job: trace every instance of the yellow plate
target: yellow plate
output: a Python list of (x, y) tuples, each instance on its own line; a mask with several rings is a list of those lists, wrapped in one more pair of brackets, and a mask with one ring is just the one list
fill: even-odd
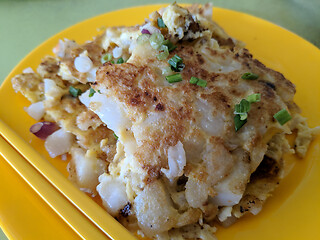
[[(33, 191), (23, 179), (19, 177), (12, 167), (0, 156), (0, 174), (1, 178), (0, 185), (1, 194), (0, 201), (0, 224), (4, 229), (5, 233), (9, 239), (44, 239), (48, 240), (65, 239), (81, 239), (53, 210)], [(3, 142), (1, 142), (0, 149), (0, 154), (4, 153), (3, 148)], [(51, 191), (56, 191), (52, 187)], [(40, 226), (39, 223), (43, 223)]]
[[(118, 239), (128, 239), (125, 230), (115, 221), (111, 218), (93, 201), (72, 186), (66, 179), (66, 163), (58, 159), (51, 159), (46, 152), (41, 141), (32, 136), (29, 132), (29, 127), (35, 122), (24, 112), (23, 107), (30, 105), (26, 99), (12, 90), (10, 79), (27, 67), (35, 69), (44, 55), (50, 54), (58, 39), (69, 38), (81, 43), (97, 35), (96, 29), (102, 26), (131, 25), (141, 23), (150, 13), (164, 5), (152, 5), (121, 10), (96, 17), (73, 26), (51, 38), (33, 51), (12, 71), (1, 87), (0, 92), (0, 117), (4, 123), (0, 131), (8, 141), (15, 145), (23, 156), (56, 187), (88, 217), (94, 222), (98, 224), (101, 230)], [(254, 56), (270, 67), (281, 72), (297, 86), (297, 92), (295, 100), (302, 110), (302, 115), (307, 117), (309, 125), (313, 127), (320, 125), (320, 50), (301, 38), (281, 28), (263, 20), (238, 12), (222, 9), (214, 8), (214, 19), (232, 36), (247, 43), (247, 47)], [(226, 230), (219, 226), (217, 236), (222, 239), (320, 239), (320, 204), (320, 138), (318, 137), (312, 144), (305, 160), (298, 160), (296, 166), (275, 192), (273, 197), (268, 200), (261, 213), (257, 216), (248, 216)], [(19, 220), (17, 213), (11, 212), (18, 217), (14, 225), (18, 228), (24, 225), (25, 220)], [(40, 229), (46, 222), (36, 222)], [(37, 238), (36, 231), (33, 238)], [(15, 189), (13, 184), (10, 189)], [(72, 206), (66, 205), (66, 209)], [(15, 134), (9, 130), (14, 130)]]

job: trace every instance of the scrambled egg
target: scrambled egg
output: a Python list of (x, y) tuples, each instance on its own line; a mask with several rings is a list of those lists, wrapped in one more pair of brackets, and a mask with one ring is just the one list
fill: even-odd
[[(60, 41), (54, 51), (56, 57), (46, 56), (35, 72), (24, 73), (13, 78), (12, 85), (33, 103), (43, 103), (44, 111), (43, 120), (57, 123), (63, 132), (72, 134), (70, 146), (64, 151), (72, 156), (68, 168), (71, 180), (82, 190), (94, 196), (99, 194), (107, 211), (132, 231), (148, 237), (160, 239), (214, 239), (216, 221), (228, 226), (247, 213), (258, 214), (266, 200), (279, 183), (285, 170), (282, 157), (285, 152), (292, 152), (303, 158), (315, 133), (299, 114), (299, 109), (293, 101), (295, 86), (281, 74), (266, 67), (252, 56), (242, 43), (228, 36), (212, 19), (211, 5), (184, 8), (173, 4), (150, 15), (150, 19), (140, 26), (107, 28), (104, 34), (83, 45), (68, 40)], [(242, 125), (235, 131), (236, 105), (256, 93), (261, 99), (252, 102), (248, 110), (240, 113)], [(293, 118), (282, 126), (272, 117), (283, 108)], [(294, 149), (290, 146), (285, 136), (297, 130)], [(255, 78), (249, 81), (242, 78), (244, 73), (254, 74)], [(180, 81), (169, 82), (174, 73)]]

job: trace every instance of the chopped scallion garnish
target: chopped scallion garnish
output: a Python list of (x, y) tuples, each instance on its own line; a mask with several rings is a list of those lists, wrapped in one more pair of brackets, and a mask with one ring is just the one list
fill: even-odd
[(113, 134), (116, 139), (117, 141), (119, 137), (114, 133)]
[(124, 61), (122, 57), (117, 60), (117, 64), (121, 64), (125, 62)]
[(89, 97), (91, 97), (97, 92), (92, 88), (90, 88), (89, 93)]
[(173, 44), (170, 40), (166, 39), (168, 40), (163, 41), (163, 43), (162, 44), (168, 47), (168, 51), (170, 52), (174, 50), (176, 47), (177, 49), (177, 46)]
[(102, 91), (98, 90), (98, 93), (101, 94), (101, 92)]
[(182, 81), (182, 77), (180, 73), (178, 73), (176, 74), (171, 75), (167, 76), (166, 75), (166, 79), (169, 83), (173, 83)]
[(69, 92), (73, 97), (77, 97), (82, 93), (81, 89), (73, 88), (75, 87), (71, 86), (69, 88)]
[(149, 39), (150, 44), (152, 48), (158, 50), (161, 46), (164, 40), (164, 36), (160, 33), (153, 33)]
[(109, 61), (113, 64), (116, 62), (113, 60)]
[(179, 72), (183, 70), (185, 66), (183, 63), (183, 62), (182, 58), (177, 55), (174, 55), (170, 60), (169, 58), (168, 62), (171, 66), (173, 71)]
[(259, 76), (258, 75), (253, 73), (247, 72), (248, 73), (244, 73), (241, 77), (242, 79), (249, 80), (255, 80), (259, 78)]
[(199, 79), (195, 77), (191, 77), (189, 82), (192, 84), (198, 84), (196, 83), (200, 80)]
[(160, 28), (166, 28), (166, 24), (165, 26), (163, 19), (159, 17), (157, 20), (157, 23)]
[(104, 55), (101, 59), (101, 63), (103, 63), (111, 61), (113, 56), (111, 55), (113, 54), (108, 53)]
[(141, 34), (137, 39), (137, 43), (140, 44), (147, 43), (145, 42), (149, 41), (150, 35), (148, 34)]
[(235, 109), (234, 113), (237, 114), (241, 114), (249, 112), (250, 108), (250, 102), (245, 99), (242, 99), (240, 102), (240, 104), (236, 104), (235, 107)]
[(162, 45), (159, 50), (161, 51), (157, 56), (157, 57), (159, 60), (163, 60), (167, 59), (167, 58), (169, 55), (168, 47), (166, 45)]
[(235, 129), (237, 131), (247, 122), (247, 118), (246, 118), (242, 120), (240, 115), (238, 114), (237, 113), (234, 117)]
[(248, 116), (248, 114), (247, 113), (243, 113), (241, 114), (237, 114), (240, 116), (240, 120), (246, 120)]
[(199, 78), (193, 77), (191, 77), (189, 83), (199, 85), (197, 86), (206, 87), (207, 85), (207, 81)]
[(283, 125), (287, 122), (292, 119), (292, 117), (288, 112), (286, 109), (282, 109), (273, 116), (281, 125)]
[(248, 115), (249, 110), (250, 112), (251, 104), (254, 103), (259, 102), (261, 99), (261, 94), (259, 93), (255, 94), (253, 94), (249, 95), (246, 99), (242, 99), (239, 104), (237, 104), (236, 103), (234, 112), (235, 116), (234, 118), (235, 128), (237, 132), (247, 121)]
[(259, 93), (255, 94), (252, 94), (247, 97), (246, 100), (251, 103), (260, 102), (261, 98), (261, 94)]
[(207, 81), (202, 79), (199, 79), (197, 83), (198, 86), (202, 87), (206, 87), (207, 85)]
[(178, 63), (182, 63), (183, 61), (183, 59), (176, 54), (167, 62), (171, 63), (169, 64), (174, 67), (175, 68), (176, 68)]

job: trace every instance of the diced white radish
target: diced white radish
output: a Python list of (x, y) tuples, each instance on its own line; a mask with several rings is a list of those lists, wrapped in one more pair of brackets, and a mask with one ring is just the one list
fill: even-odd
[(200, 208), (205, 204), (208, 199), (209, 192), (209, 188), (207, 184), (206, 183), (195, 178), (191, 176), (189, 176), (188, 180), (185, 187), (186, 187), (185, 194), (186, 199), (189, 205), (194, 208)]
[(113, 56), (114, 58), (118, 58), (122, 56), (122, 50), (123, 52), (122, 48), (118, 47), (115, 47), (113, 50)]
[(30, 67), (29, 67), (25, 69), (21, 72), (26, 73), (34, 73), (33, 69)]
[(45, 112), (44, 105), (42, 101), (40, 101), (35, 103), (34, 103), (29, 106), (26, 110), (29, 115), (33, 118), (38, 121), (43, 117)]
[(90, 71), (93, 66), (93, 64), (91, 60), (88, 56), (82, 55), (83, 56), (76, 57), (74, 61), (74, 65), (77, 71), (82, 72), (80, 73), (85, 73)]
[(232, 216), (231, 211), (232, 213), (232, 207), (224, 207), (222, 208), (221, 208), (218, 214), (218, 219), (222, 222), (226, 220), (227, 218)]
[(95, 82), (96, 76), (96, 74), (97, 68), (92, 68), (87, 74), (87, 81), (89, 82), (93, 82), (91, 83)]
[(83, 149), (79, 148), (72, 148), (71, 151), (72, 158), (71, 160), (72, 164), (74, 167), (76, 175), (75, 178), (76, 178), (76, 182), (80, 188), (88, 189), (92, 192), (94, 192), (99, 182), (98, 179), (100, 175), (104, 172), (105, 168), (105, 162), (101, 160), (91, 156), (91, 157), (86, 156), (85, 152)]
[(124, 183), (118, 179), (112, 177), (104, 173), (99, 178), (100, 183), (97, 187), (97, 190), (99, 194), (103, 201), (103, 204), (106, 208), (109, 213), (114, 216), (118, 215), (119, 211), (127, 204), (129, 200), (128, 200), (126, 192), (126, 187)]
[(108, 128), (112, 130), (120, 137), (120, 130), (130, 126), (130, 122), (129, 120), (119, 106), (119, 103), (115, 101), (111, 98), (106, 96), (103, 94), (95, 94), (91, 97), (89, 97), (89, 89), (79, 97), (80, 101), (86, 106), (100, 117), (101, 121), (107, 124)]
[(239, 160), (235, 164), (231, 173), (222, 181), (217, 184), (214, 188), (218, 195), (213, 198), (214, 205), (222, 206), (232, 206), (239, 203), (245, 190), (245, 187), (249, 179), (250, 175), (250, 166), (248, 162)]
[(161, 170), (167, 177), (167, 178), (171, 180), (182, 175), (183, 174), (183, 170), (186, 164), (186, 157), (185, 152), (183, 146), (183, 144), (179, 141), (175, 146), (171, 147), (168, 148), (168, 161), (169, 169), (166, 169), (162, 168)]
[(173, 208), (173, 205), (168, 193), (165, 189), (163, 185), (160, 181), (155, 181), (146, 186), (142, 192), (138, 194), (134, 201), (134, 205), (136, 210), (136, 214), (138, 221), (139, 226), (148, 236), (152, 236), (156, 233), (167, 231), (175, 226), (176, 221), (179, 214), (176, 209)]
[(51, 157), (54, 158), (65, 153), (69, 152), (70, 149), (73, 141), (73, 135), (70, 133), (66, 132), (62, 129), (55, 131), (54, 133), (47, 137), (46, 141), (45, 142), (45, 147)]

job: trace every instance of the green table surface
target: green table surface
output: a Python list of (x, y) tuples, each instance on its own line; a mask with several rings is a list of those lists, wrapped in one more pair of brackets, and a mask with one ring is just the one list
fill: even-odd
[[(137, 1), (123, 0), (118, 1), (110, 0), (5, 0), (0, 0), (0, 61), (0, 84), (14, 67), (33, 49), (48, 38), (62, 30), (78, 22), (103, 13), (123, 8), (148, 4), (165, 3), (172, 3), (167, 1), (162, 2), (154, 0), (135, 0)], [(247, 13), (268, 20), (289, 30), (304, 38), (318, 47), (320, 47), (320, 0), (213, 0), (214, 6), (231, 9)], [(195, 1), (189, 0), (177, 1), (179, 3), (205, 3), (211, 0), (199, 0)], [(6, 239), (0, 228), (0, 240)]]

